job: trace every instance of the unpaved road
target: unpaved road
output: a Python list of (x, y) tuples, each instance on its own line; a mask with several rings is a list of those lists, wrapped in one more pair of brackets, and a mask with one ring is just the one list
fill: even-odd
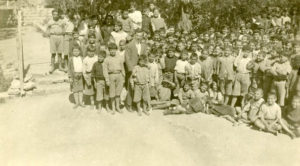
[(151, 115), (139, 117), (133, 113), (111, 115), (105, 112), (99, 114), (86, 108), (76, 110), (72, 110), (72, 104), (68, 103), (68, 93), (64, 92), (47, 96), (29, 97), (9, 101), (5, 104), (0, 105), (0, 166), (7, 166), (123, 166), (197, 166), (201, 165), (212, 166), (298, 166), (300, 162), (300, 139), (292, 140), (287, 136), (283, 135), (276, 136), (252, 130), (244, 126), (234, 127), (226, 120), (203, 114), (170, 116), (163, 116), (161, 111), (153, 111)]

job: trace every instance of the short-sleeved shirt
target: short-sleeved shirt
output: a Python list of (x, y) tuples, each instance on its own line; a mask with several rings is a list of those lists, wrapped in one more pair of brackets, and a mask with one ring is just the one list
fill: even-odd
[(75, 72), (83, 72), (83, 65), (82, 58), (80, 56), (76, 57), (74, 55), (73, 60), (74, 73)]
[(185, 67), (186, 73), (187, 75), (194, 79), (202, 77), (201, 76), (201, 65), (198, 63), (194, 63), (196, 64), (190, 64), (186, 65), (186, 69)]
[(247, 65), (251, 60), (251, 58), (245, 58), (239, 57), (235, 60), (234, 64), (236, 67), (237, 73), (241, 73), (244, 74), (249, 73), (251, 72), (247, 69)]
[(93, 68), (94, 63), (98, 61), (98, 57), (96, 56), (91, 57), (87, 56), (83, 59), (83, 71), (84, 73), (89, 72), (93, 71), (92, 70), (92, 66)]
[(119, 42), (122, 40), (126, 40), (126, 39), (128, 35), (126, 32), (122, 31), (117, 32), (113, 31), (112, 33), (111, 31), (111, 34), (113, 38), (116, 45), (119, 46)]
[(185, 71), (186, 73), (185, 68), (189, 63), (188, 61), (184, 61), (180, 59), (178, 60), (177, 60), (175, 68), (175, 71), (178, 73), (185, 73)]
[(50, 34), (55, 33), (62, 33), (63, 31), (64, 25), (64, 21), (62, 19), (58, 19), (56, 22), (54, 19), (52, 19), (48, 22), (47, 27), (48, 29)]
[(133, 28), (136, 29), (141, 28), (142, 18), (142, 13), (139, 11), (135, 11), (133, 12), (128, 14), (129, 18), (130, 18), (132, 19), (134, 23), (133, 24)]
[(279, 105), (275, 103), (274, 105), (270, 106), (266, 104), (263, 104), (261, 107), (261, 109), (259, 115), (260, 117), (264, 117), (264, 119), (269, 120), (274, 120), (278, 117), (281, 117), (281, 109)]
[(272, 68), (274, 71), (283, 75), (287, 75), (291, 73), (292, 69), (292, 68), (289, 62), (288, 61), (284, 63), (275, 63)]

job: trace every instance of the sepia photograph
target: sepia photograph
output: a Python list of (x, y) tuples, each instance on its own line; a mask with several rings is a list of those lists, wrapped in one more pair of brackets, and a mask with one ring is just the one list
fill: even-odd
[(0, 0), (0, 166), (205, 166), (300, 166), (300, 0)]

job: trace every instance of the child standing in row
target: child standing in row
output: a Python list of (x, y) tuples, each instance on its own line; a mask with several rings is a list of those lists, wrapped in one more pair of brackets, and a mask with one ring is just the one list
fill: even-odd
[(74, 109), (75, 109), (80, 106), (83, 107), (84, 107), (83, 100), (83, 65), (81, 53), (81, 48), (80, 50), (79, 46), (74, 46), (72, 49), (72, 56), (68, 64), (68, 74), (71, 87), (71, 90), (74, 96), (75, 100), (75, 104)]
[(115, 111), (122, 113), (120, 109), (120, 95), (123, 88), (125, 75), (124, 62), (125, 61), (121, 58), (116, 56), (117, 46), (116, 44), (112, 43), (111, 42), (108, 46), (110, 56), (106, 57), (103, 63), (103, 72), (105, 79), (106, 84), (109, 86), (109, 95), (111, 103), (111, 114), (115, 114)]
[(94, 64), (92, 70), (92, 76), (94, 83), (96, 91), (96, 100), (98, 104), (98, 109), (100, 113), (102, 109), (102, 104), (103, 100), (105, 100), (106, 108), (107, 112), (109, 109), (108, 105), (109, 101), (109, 98), (107, 85), (105, 83), (105, 78), (103, 72), (103, 62), (106, 56), (106, 51), (102, 50), (99, 53), (98, 57), (98, 61), (95, 63)]
[[(134, 87), (134, 97), (133, 101), (137, 104), (137, 112), (140, 117), (142, 114), (141, 106), (141, 102), (142, 102), (143, 108), (143, 112), (147, 115), (149, 115), (149, 112), (151, 108), (150, 101), (151, 101), (150, 96), (149, 84), (150, 82), (150, 71), (147, 65), (147, 57), (143, 55), (141, 55), (138, 62), (138, 65), (134, 67), (132, 74), (131, 86)], [(148, 105), (148, 109), (147, 107)]]
[(95, 108), (94, 101), (94, 94), (95, 94), (93, 86), (92, 75), (92, 68), (94, 64), (94, 63), (98, 61), (98, 57), (96, 56), (95, 55), (95, 49), (92, 47), (88, 47), (87, 50), (87, 55), (83, 60), (83, 74), (85, 82), (84, 87), (84, 94), (88, 96), (89, 96), (90, 101), (91, 105), (91, 109), (93, 109)]

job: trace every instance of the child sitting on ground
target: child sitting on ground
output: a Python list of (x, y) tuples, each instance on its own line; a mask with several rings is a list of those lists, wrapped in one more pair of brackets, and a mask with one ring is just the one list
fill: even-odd
[(258, 126), (259, 130), (263, 130), (267, 132), (273, 133), (273, 134), (277, 135), (279, 131), (284, 130), (293, 138), (295, 137), (294, 133), (288, 129), (288, 128), (283, 122), (281, 116), (281, 110), (280, 106), (276, 103), (276, 98), (277, 100), (276, 94), (270, 93), (267, 98), (267, 102), (261, 106), (261, 108), (259, 112), (259, 116), (254, 123), (257, 128)]
[(253, 123), (257, 120), (258, 116), (259, 110), (261, 106), (264, 102), (263, 95), (263, 90), (261, 89), (257, 89), (254, 93), (253, 99), (249, 102), (242, 108), (242, 112), (238, 115), (240, 119), (240, 121), (247, 123)]
[(300, 135), (300, 97), (298, 96), (294, 96), (292, 100), (290, 105), (288, 107), (287, 105), (286, 111), (287, 113), (285, 117), (285, 120), (290, 129), (295, 133), (298, 138)]
[(182, 114), (186, 112), (189, 108), (189, 103), (190, 99), (194, 98), (194, 94), (190, 88), (190, 85), (187, 83), (185, 83), (182, 89), (181, 87), (178, 94), (179, 103), (174, 107), (172, 107), (164, 112), (164, 115), (175, 114)]
[(209, 97), (208, 88), (208, 86), (206, 82), (202, 82), (200, 85), (200, 89), (196, 88), (198, 89), (193, 89), (194, 93), (194, 96), (201, 99), (204, 98)]

